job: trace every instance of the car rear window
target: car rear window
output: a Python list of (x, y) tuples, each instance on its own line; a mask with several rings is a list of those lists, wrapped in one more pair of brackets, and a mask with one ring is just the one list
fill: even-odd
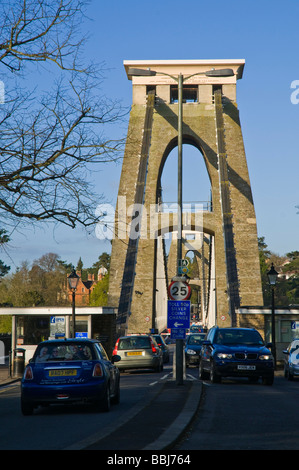
[(200, 335), (199, 333), (198, 335), (192, 334), (194, 335), (190, 335), (190, 337), (188, 339), (188, 344), (191, 345), (201, 345), (205, 337), (205, 335), (204, 334)]
[(66, 361), (91, 360), (95, 358), (94, 353), (90, 345), (78, 343), (74, 344), (66, 344), (57, 343), (49, 345), (40, 345), (37, 350), (34, 356), (33, 361), (37, 363), (45, 362), (58, 361)]
[(127, 337), (125, 338), (120, 338), (118, 346), (118, 350), (130, 350), (142, 348), (143, 349), (151, 349), (150, 340), (148, 337)]

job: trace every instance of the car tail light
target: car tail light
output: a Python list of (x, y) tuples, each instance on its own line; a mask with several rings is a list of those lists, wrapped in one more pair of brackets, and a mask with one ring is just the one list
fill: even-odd
[(27, 380), (32, 380), (33, 378), (33, 371), (31, 366), (27, 366), (24, 373), (24, 379)]
[(157, 349), (151, 339), (150, 339), (152, 351), (153, 353), (157, 353)]
[(112, 353), (112, 355), (117, 355), (118, 349), (119, 337), (118, 340), (116, 342), (114, 349)]
[(98, 362), (94, 367), (93, 373), (92, 376), (95, 377), (102, 377), (103, 375), (103, 371), (101, 366)]

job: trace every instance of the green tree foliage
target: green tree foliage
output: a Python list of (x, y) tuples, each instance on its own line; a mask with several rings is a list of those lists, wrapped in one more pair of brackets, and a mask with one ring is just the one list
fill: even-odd
[(109, 275), (110, 274), (106, 274), (101, 281), (98, 282), (92, 292), (90, 296), (90, 306), (107, 306), (108, 298)]
[(59, 255), (52, 253), (47, 253), (40, 258), (34, 261), (31, 267), (28, 262), (23, 262), (14, 274), (6, 277), (0, 284), (0, 303), (2, 306), (7, 305), (18, 307), (24, 306), (29, 307), (40, 306), (44, 305), (49, 306), (61, 305), (67, 303), (64, 294), (63, 296), (65, 281), (67, 272), (63, 264), (58, 263)]
[(277, 306), (285, 307), (294, 304), (299, 304), (299, 251), (294, 251), (286, 254), (286, 256), (280, 256), (275, 254), (269, 250), (264, 237), (260, 237), (259, 240), (259, 251), (261, 271), (264, 305), (267, 306), (271, 305), (271, 291), (268, 279), (267, 274), (273, 261), (275, 268), (281, 275), (278, 277), (276, 286), (274, 290), (275, 304)]

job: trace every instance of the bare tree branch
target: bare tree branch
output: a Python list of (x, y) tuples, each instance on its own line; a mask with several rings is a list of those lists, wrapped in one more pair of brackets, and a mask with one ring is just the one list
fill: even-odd
[(0, 106), (0, 227), (3, 223), (14, 225), (21, 222), (54, 221), (74, 227), (78, 224), (89, 226), (96, 222), (95, 211), (99, 198), (88, 182), (91, 165), (111, 162), (121, 158), (124, 141), (120, 139), (107, 139), (102, 130), (104, 125), (120, 122), (125, 114), (119, 103), (110, 101), (99, 94), (102, 69), (97, 69), (81, 64), (79, 60), (85, 40), (77, 33), (87, 1), (79, 0), (9, 0), (1, 4), (3, 22), (0, 26), (0, 66), (14, 72), (21, 71), (26, 63), (50, 62), (56, 64), (63, 74), (53, 87), (44, 96), (40, 96), (33, 90), (24, 90), (18, 86), (6, 87), (5, 104)]

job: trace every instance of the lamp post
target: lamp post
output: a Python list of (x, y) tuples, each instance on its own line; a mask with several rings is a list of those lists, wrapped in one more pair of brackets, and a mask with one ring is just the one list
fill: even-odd
[[(128, 68), (128, 76), (154, 76), (158, 74), (168, 76), (178, 83), (178, 222), (177, 245), (177, 275), (180, 276), (179, 269), (179, 262), (182, 258), (182, 161), (183, 153), (182, 149), (183, 139), (183, 83), (194, 76), (203, 75), (210, 77), (228, 77), (234, 75), (234, 71), (230, 68), (222, 69), (213, 69), (203, 72), (198, 72), (185, 77), (181, 74), (175, 76), (163, 72), (159, 72), (149, 69)], [(183, 361), (184, 339), (176, 339), (176, 381), (178, 385), (183, 385)]]
[(68, 281), (70, 290), (72, 291), (72, 338), (75, 338), (75, 330), (76, 332), (75, 323), (75, 294), (79, 280), (79, 278), (73, 266), (73, 268), (72, 272), (68, 277)]
[(274, 294), (274, 290), (276, 283), (278, 274), (274, 268), (274, 264), (272, 262), (271, 268), (267, 273), (268, 278), (271, 289), (272, 300), (271, 311), (271, 320), (272, 334), (271, 332), (272, 338), (272, 352), (274, 359), (274, 366), (276, 369), (276, 348), (275, 327), (275, 305)]

